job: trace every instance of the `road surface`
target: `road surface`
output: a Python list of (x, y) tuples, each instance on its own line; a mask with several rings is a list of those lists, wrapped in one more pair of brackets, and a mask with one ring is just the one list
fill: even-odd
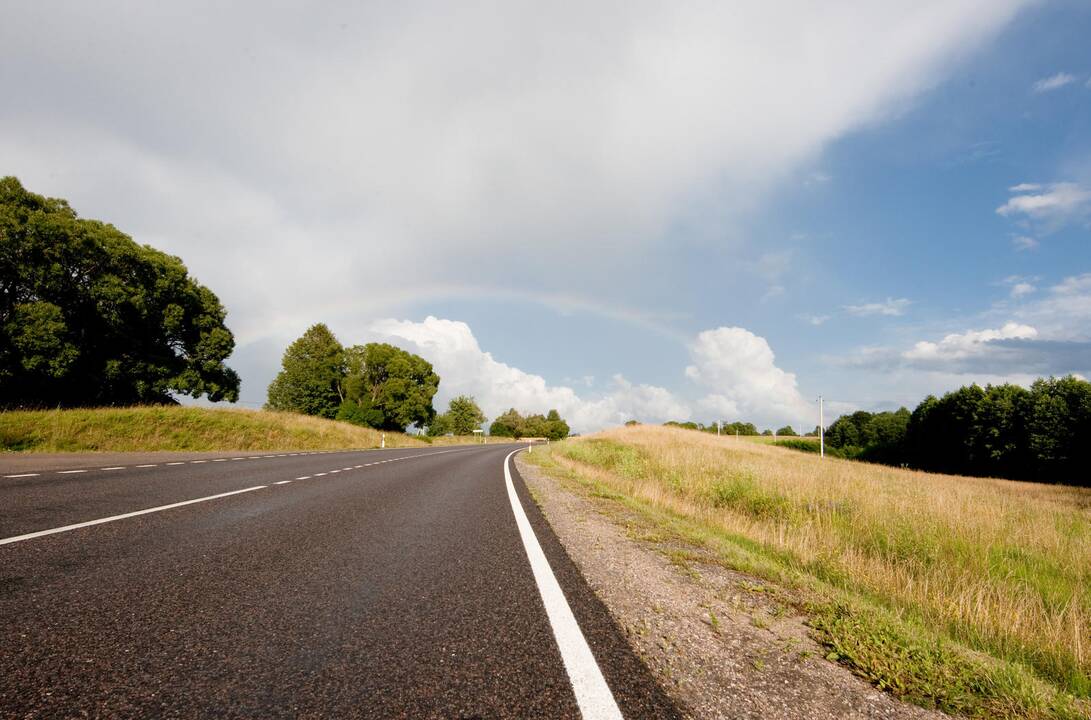
[(671, 718), (679, 714), (626, 643), (535, 507), (509, 458), (516, 445), (296, 454), (92, 456), (42, 459), (39, 468), (0, 459), (0, 717), (220, 717)]

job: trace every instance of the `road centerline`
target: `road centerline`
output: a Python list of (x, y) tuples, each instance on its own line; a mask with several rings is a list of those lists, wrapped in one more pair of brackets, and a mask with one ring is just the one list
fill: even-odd
[(266, 484), (251, 487), (154, 507), (93, 520), (68, 525), (6, 538), (0, 539), (0, 545), (9, 544), (55, 534), (61, 533), (129, 518), (163, 511), (175, 508), (254, 491), (266, 488)]

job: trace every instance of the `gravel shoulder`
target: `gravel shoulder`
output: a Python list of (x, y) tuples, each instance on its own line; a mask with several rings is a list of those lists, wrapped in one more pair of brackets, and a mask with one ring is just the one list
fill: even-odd
[(786, 591), (760, 579), (724, 568), (699, 549), (661, 534), (645, 519), (611, 501), (591, 497), (571, 483), (554, 478), (517, 455), (518, 470), (565, 549), (628, 638), (631, 645), (671, 697), (693, 718), (859, 718), (936, 719), (948, 716), (902, 703), (824, 658), (825, 650), (810, 638), (805, 620), (794, 610)]

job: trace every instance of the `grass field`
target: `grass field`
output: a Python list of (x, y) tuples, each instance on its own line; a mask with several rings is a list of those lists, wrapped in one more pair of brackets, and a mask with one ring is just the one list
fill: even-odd
[(875, 684), (918, 704), (976, 717), (1088, 718), (1091, 710), (1091, 491), (1070, 487), (935, 475), (817, 456), (771, 445), (660, 427), (637, 426), (557, 444), (528, 458), (579, 484), (593, 494), (636, 510), (677, 537), (711, 550), (722, 563), (779, 583), (795, 600), (831, 656)]
[[(0, 412), (0, 450), (31, 452), (279, 450), (307, 450), (379, 447), (381, 432), (351, 424), (296, 414), (266, 411), (169, 406), (148, 407)], [(420, 440), (398, 433), (386, 433), (386, 447), (424, 446)]]

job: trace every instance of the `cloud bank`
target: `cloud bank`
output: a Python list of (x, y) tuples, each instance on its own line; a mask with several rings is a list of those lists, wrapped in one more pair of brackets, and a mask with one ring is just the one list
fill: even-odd
[(635, 419), (645, 422), (698, 419), (703, 421), (743, 419), (766, 425), (790, 424), (810, 428), (815, 413), (813, 404), (801, 398), (794, 375), (776, 367), (774, 355), (766, 340), (740, 327), (723, 327), (702, 332), (690, 344), (692, 363), (683, 373), (693, 381), (692, 392), (682, 396), (662, 387), (632, 382), (616, 374), (605, 392), (590, 397), (564, 385), (551, 385), (543, 377), (505, 364), (481, 348), (467, 323), (430, 316), (422, 321), (386, 319), (371, 323), (365, 334), (368, 341), (391, 342), (421, 355), (433, 363), (442, 380), (436, 403), (441, 410), (454, 395), (473, 395), (490, 419), (512, 406), (524, 412), (542, 412), (557, 408), (577, 432), (588, 432)]
[(68, 197), (83, 213), (113, 222), (139, 239), (183, 256), (199, 278), (221, 294), (242, 340), (256, 342), (301, 317), (360, 320), (438, 293), (460, 275), (461, 283), (542, 290), (543, 269), (578, 250), (581, 262), (550, 278), (553, 293), (597, 284), (600, 298), (631, 302), (664, 276), (648, 270), (647, 253), (675, 263), (665, 229), (686, 217), (695, 237), (716, 236), (831, 141), (861, 126), (881, 120), (945, 76), (954, 59), (1001, 28), (1029, 0), (955, 0), (672, 2), (541, 3), (518, 0), (506, 3), (321, 3), (300, 7), (261, 3), (163, 5), (23, 3), (9, 7), (0, 30), (0, 75), (6, 91), (0, 110), (0, 158), (33, 190)]

